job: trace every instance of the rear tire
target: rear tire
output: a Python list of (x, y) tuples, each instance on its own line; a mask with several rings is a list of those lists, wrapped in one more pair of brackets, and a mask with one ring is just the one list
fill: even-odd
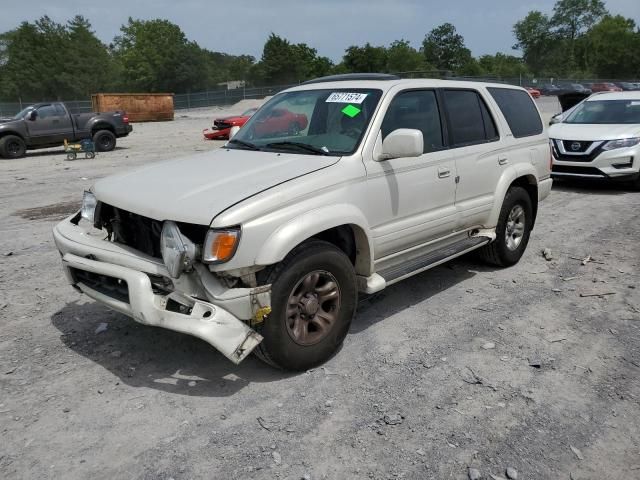
[(7, 159), (14, 159), (23, 157), (26, 153), (26, 146), (24, 141), (20, 137), (13, 135), (6, 135), (0, 139), (0, 156)]
[(265, 338), (254, 351), (259, 358), (269, 364), (286, 370), (303, 371), (323, 363), (333, 356), (340, 347), (349, 329), (357, 304), (357, 293), (355, 272), (350, 260), (342, 251), (328, 242), (313, 240), (299, 245), (286, 258), (267, 273), (265, 283), (271, 283), (271, 312), (256, 330)]
[(511, 187), (505, 196), (496, 229), (496, 240), (479, 250), (480, 257), (489, 264), (501, 267), (507, 267), (518, 263), (527, 246), (532, 228), (533, 213), (531, 198), (525, 189), (521, 187)]
[(95, 145), (97, 151), (103, 152), (110, 151), (114, 150), (116, 143), (116, 136), (111, 131), (107, 130), (98, 130), (93, 136), (93, 141)]

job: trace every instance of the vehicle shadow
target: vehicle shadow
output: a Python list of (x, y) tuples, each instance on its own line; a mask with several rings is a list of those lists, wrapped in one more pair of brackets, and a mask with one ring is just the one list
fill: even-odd
[[(60, 339), (68, 348), (100, 365), (118, 377), (124, 384), (134, 387), (145, 387), (180, 395), (214, 397), (231, 396), (251, 383), (259, 383), (277, 381), (300, 374), (280, 371), (266, 365), (252, 355), (239, 365), (234, 365), (207, 343), (197, 338), (163, 329), (142, 325), (97, 303), (84, 300), (80, 302), (71, 302), (53, 315), (51, 319), (53, 325), (61, 332)], [(430, 298), (438, 293), (474, 276), (478, 271), (491, 271), (493, 268), (473, 263), (473, 257), (466, 257), (428, 271), (389, 287), (379, 294), (360, 298), (356, 317), (350, 329), (350, 334), (357, 334), (398, 312)]]
[(571, 193), (609, 195), (619, 195), (635, 191), (630, 183), (610, 181), (582, 179), (577, 178), (575, 179), (561, 179), (563, 180), (554, 179), (553, 190)]

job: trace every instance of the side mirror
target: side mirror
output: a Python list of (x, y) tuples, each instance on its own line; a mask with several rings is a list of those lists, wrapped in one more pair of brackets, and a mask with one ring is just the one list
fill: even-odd
[(549, 122), (549, 126), (562, 122), (562, 113), (559, 113), (552, 116)]
[(37, 117), (37, 109), (36, 111), (35, 109), (30, 111), (28, 116), (28, 120), (33, 121), (35, 121)]
[(395, 158), (414, 157), (418, 157), (422, 155), (424, 151), (424, 143), (422, 131), (415, 129), (407, 129), (401, 128), (393, 131), (386, 137), (382, 143), (382, 153), (377, 160), (386, 160)]
[(232, 126), (229, 132), (229, 140), (235, 136), (240, 129), (240, 127), (236, 125), (237, 126)]

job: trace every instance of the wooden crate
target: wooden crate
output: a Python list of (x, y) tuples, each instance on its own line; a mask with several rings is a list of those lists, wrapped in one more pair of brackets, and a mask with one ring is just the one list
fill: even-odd
[(173, 98), (174, 94), (170, 93), (142, 93), (138, 94), (120, 93), (101, 93), (91, 95), (93, 111), (98, 112), (104, 112), (120, 110), (126, 112), (131, 122), (166, 121), (174, 119), (174, 105)]

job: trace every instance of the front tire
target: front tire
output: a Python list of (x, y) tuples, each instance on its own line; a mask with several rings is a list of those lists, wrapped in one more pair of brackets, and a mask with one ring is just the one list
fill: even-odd
[(533, 219), (531, 198), (525, 189), (521, 187), (512, 187), (507, 192), (504, 199), (496, 229), (496, 240), (478, 251), (481, 257), (487, 262), (493, 265), (504, 267), (512, 266), (518, 262), (524, 253), (530, 237)]
[(107, 130), (99, 130), (94, 134), (92, 139), (95, 145), (96, 150), (102, 152), (111, 151), (115, 149), (116, 143), (116, 136), (111, 131)]
[(24, 141), (20, 137), (13, 135), (6, 135), (0, 139), (0, 156), (4, 158), (11, 159), (16, 159), (25, 156), (26, 152), (26, 146)]
[(268, 273), (265, 283), (271, 283), (271, 312), (257, 330), (265, 338), (256, 349), (257, 356), (268, 363), (286, 370), (302, 371), (326, 362), (338, 350), (347, 334), (357, 306), (357, 293), (355, 272), (350, 260), (342, 251), (328, 242), (313, 240), (299, 245), (279, 264)]

